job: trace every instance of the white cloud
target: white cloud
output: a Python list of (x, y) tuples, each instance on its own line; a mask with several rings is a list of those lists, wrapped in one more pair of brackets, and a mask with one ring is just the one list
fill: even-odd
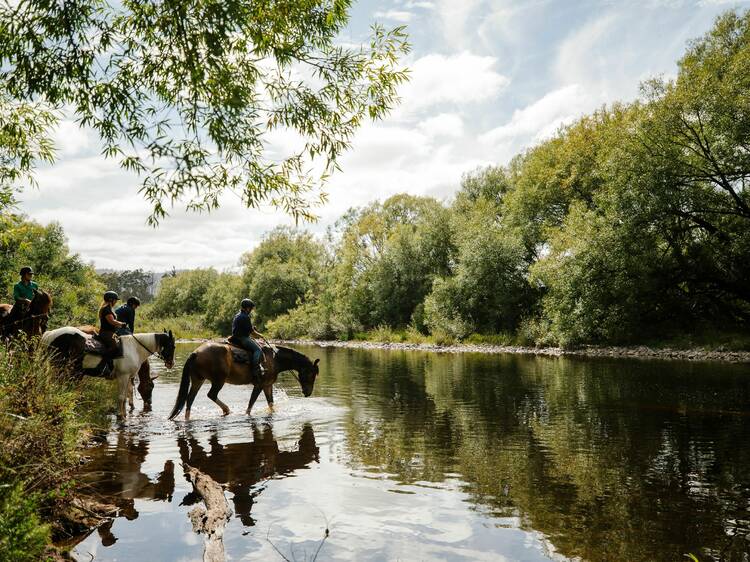
[(551, 136), (562, 126), (570, 123), (590, 108), (593, 102), (591, 98), (580, 85), (569, 85), (549, 93), (540, 99), (526, 107), (514, 112), (510, 121), (481, 135), (480, 140), (484, 143), (500, 147), (509, 148), (516, 152), (531, 143), (537, 142)]
[(385, 11), (376, 11), (373, 17), (378, 18), (392, 20), (403, 23), (408, 23), (412, 19), (414, 14), (412, 12), (400, 10), (389, 10)]
[(410, 65), (411, 72), (410, 81), (400, 89), (402, 104), (397, 111), (399, 115), (412, 113), (442, 104), (465, 105), (489, 100), (494, 98), (509, 85), (509, 79), (495, 70), (496, 61), (494, 57), (476, 55), (469, 52), (463, 52), (452, 55), (430, 54), (420, 58)]
[(409, 9), (418, 8), (422, 9), (431, 10), (435, 8), (435, 3), (430, 1), (420, 1), (408, 0), (403, 2), (403, 6)]
[(418, 124), (418, 128), (429, 137), (462, 137), (464, 130), (464, 124), (462, 118), (456, 114), (442, 113), (424, 120)]
[(93, 131), (83, 129), (71, 119), (64, 119), (59, 122), (53, 134), (53, 138), (57, 152), (57, 157), (62, 157), (75, 156), (88, 151), (97, 145), (98, 139)]
[(449, 45), (455, 49), (464, 49), (470, 47), (474, 33), (467, 33), (466, 28), (470, 18), (481, 4), (481, 0), (437, 0), (437, 10), (442, 26), (443, 38)]
[[(559, 48), (555, 69), (558, 79), (563, 83), (572, 83), (583, 84), (591, 88), (602, 88), (601, 78), (608, 75), (607, 70), (610, 66), (611, 59), (604, 54), (614, 54), (602, 47), (598, 43), (605, 41), (618, 19), (614, 14), (610, 13), (585, 25), (565, 39)], [(625, 46), (620, 45), (621, 49)]]

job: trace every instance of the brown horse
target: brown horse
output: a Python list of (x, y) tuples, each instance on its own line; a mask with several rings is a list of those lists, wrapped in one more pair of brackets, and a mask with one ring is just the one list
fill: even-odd
[(30, 304), (26, 308), (20, 305), (0, 304), (0, 338), (11, 338), (23, 333), (28, 337), (41, 336), (46, 330), (52, 303), (52, 296), (42, 290), (36, 290)]
[[(281, 450), (270, 425), (258, 426), (252, 424), (253, 440), (246, 442), (233, 442), (225, 445), (221, 443), (216, 432), (211, 435), (205, 448), (190, 432), (177, 438), (177, 442), (182, 462), (202, 471), (232, 493), (235, 514), (245, 526), (251, 526), (256, 524), (250, 513), (256, 498), (265, 488), (255, 486), (258, 482), (281, 476), (291, 475), (298, 470), (306, 468), (313, 462), (319, 462), (319, 451), (312, 426), (308, 423), (303, 426), (296, 450)], [(189, 494), (182, 501), (182, 505), (191, 505), (201, 499), (194, 494)]]
[(319, 372), (318, 368), (319, 358), (313, 362), (303, 354), (287, 347), (264, 348), (266, 370), (262, 380), (255, 379), (251, 371), (248, 353), (227, 343), (207, 342), (200, 346), (190, 355), (185, 363), (177, 399), (169, 419), (174, 419), (186, 404), (185, 419), (189, 419), (191, 406), (200, 388), (207, 379), (212, 383), (207, 396), (220, 407), (225, 415), (229, 414), (229, 407), (218, 398), (218, 393), (225, 383), (237, 385), (254, 384), (246, 413), (249, 414), (261, 391), (264, 392), (269, 407), (273, 407), (273, 385), (281, 372), (292, 370), (299, 374), (298, 379), (304, 396), (308, 397), (312, 394), (315, 380)]

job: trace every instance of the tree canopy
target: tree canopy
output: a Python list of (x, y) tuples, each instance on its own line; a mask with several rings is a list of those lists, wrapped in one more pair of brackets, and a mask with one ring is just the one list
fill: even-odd
[[(407, 76), (398, 59), (409, 47), (402, 26), (389, 30), (374, 25), (370, 43), (357, 48), (345, 46), (338, 39), (348, 20), (349, 0), (256, 0), (252, 1), (200, 0), (133, 1), (79, 0), (60, 2), (22, 0), (0, 4), (0, 183), (5, 191), (28, 182), (35, 163), (54, 157), (48, 133), (66, 110), (81, 126), (93, 128), (101, 139), (104, 154), (142, 177), (141, 192), (153, 206), (152, 224), (164, 217), (170, 204), (181, 200), (192, 210), (209, 210), (219, 206), (221, 194), (231, 189), (250, 207), (269, 202), (297, 217), (312, 218), (312, 204), (325, 198), (319, 184), (333, 169), (356, 129), (367, 119), (380, 119), (397, 103), (396, 88)], [(301, 148), (282, 155), (273, 150), (268, 132), (287, 131), (301, 138)]]

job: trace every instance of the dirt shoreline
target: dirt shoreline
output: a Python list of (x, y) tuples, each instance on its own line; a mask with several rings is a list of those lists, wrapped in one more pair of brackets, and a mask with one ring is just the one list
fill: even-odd
[[(572, 349), (566, 349), (554, 347), (544, 347), (504, 346), (485, 344), (460, 344), (446, 345), (409, 343), (358, 341), (332, 341), (293, 339), (291, 340), (268, 340), (274, 343), (283, 344), (311, 345), (323, 348), (327, 347), (353, 349), (420, 351), (440, 353), (518, 354), (557, 357), (561, 356), (675, 360), (690, 361), (735, 363), (750, 363), (750, 351), (707, 350), (700, 348), (688, 349), (654, 348), (643, 346), (606, 346), (602, 347), (588, 346)], [(180, 342), (199, 341), (209, 341), (201, 339), (187, 339)]]

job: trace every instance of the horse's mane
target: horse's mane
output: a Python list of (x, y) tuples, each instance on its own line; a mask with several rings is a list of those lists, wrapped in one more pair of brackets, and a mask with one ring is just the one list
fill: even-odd
[(286, 358), (301, 362), (308, 366), (312, 365), (312, 363), (308, 357), (300, 352), (290, 348), (281, 346), (276, 346), (277, 352), (282, 358)]

